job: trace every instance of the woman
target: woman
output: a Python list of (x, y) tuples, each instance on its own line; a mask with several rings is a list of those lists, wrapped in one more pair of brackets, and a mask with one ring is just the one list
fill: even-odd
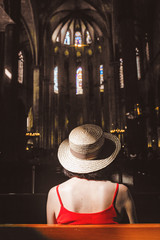
[(109, 133), (103, 132), (99, 126), (91, 124), (87, 124), (74, 128), (71, 132), (68, 139), (64, 140), (60, 145), (58, 151), (58, 158), (65, 171), (70, 178), (70, 179), (59, 185), (53, 188), (49, 191), (47, 203), (47, 224), (99, 224), (120, 223), (123, 213), (126, 212), (130, 223), (136, 223), (136, 216), (134, 204), (128, 188), (122, 184), (114, 183), (106, 179), (103, 175), (110, 171), (109, 166), (115, 159), (120, 150), (121, 146), (119, 139), (115, 136)]

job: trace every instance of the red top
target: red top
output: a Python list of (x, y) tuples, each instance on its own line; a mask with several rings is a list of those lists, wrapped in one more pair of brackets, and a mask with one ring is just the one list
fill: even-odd
[(117, 195), (119, 184), (117, 184), (116, 188), (111, 205), (106, 209), (102, 211), (94, 213), (79, 213), (70, 211), (66, 209), (63, 205), (58, 189), (59, 185), (56, 188), (57, 193), (59, 200), (61, 206), (60, 211), (56, 220), (57, 221), (56, 224), (78, 224), (76, 225), (83, 224), (114, 224), (118, 223), (117, 218), (117, 213), (114, 206), (115, 199)]

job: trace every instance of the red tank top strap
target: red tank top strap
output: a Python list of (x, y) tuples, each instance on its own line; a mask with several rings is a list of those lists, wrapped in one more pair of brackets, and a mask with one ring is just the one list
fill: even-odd
[(113, 205), (118, 192), (119, 184), (117, 182), (115, 193), (114, 191), (113, 201), (112, 199), (112, 203)]
[(62, 207), (63, 205), (59, 192), (59, 185), (57, 185), (56, 190), (59, 201), (61, 205)]

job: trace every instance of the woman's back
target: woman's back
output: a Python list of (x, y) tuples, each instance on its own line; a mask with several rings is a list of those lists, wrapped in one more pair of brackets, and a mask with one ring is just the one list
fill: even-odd
[(75, 178), (73, 178), (54, 188), (50, 191), (50, 195), (52, 195), (52, 204), (54, 204), (55, 214), (55, 223), (72, 224), (96, 224), (117, 223), (119, 222), (119, 218), (121, 215), (124, 208), (125, 202), (125, 197), (127, 200), (127, 188), (123, 185), (116, 184), (109, 181), (98, 181)]
[(59, 191), (63, 204), (63, 206), (67, 209), (74, 212), (85, 213), (92, 213), (102, 211), (109, 207), (111, 205), (116, 188), (116, 184), (109, 181), (97, 181), (82, 179), (76, 178), (72, 178), (59, 186)]

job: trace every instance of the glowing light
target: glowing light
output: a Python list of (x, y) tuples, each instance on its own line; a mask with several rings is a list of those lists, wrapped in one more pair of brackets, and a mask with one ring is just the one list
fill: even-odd
[(102, 48), (99, 44), (98, 49), (100, 53), (102, 52)]
[(57, 36), (56, 41), (57, 42), (61, 41), (60, 40), (59, 36)]
[(92, 54), (92, 50), (90, 49), (88, 49), (88, 55), (91, 56)]
[(58, 52), (59, 49), (57, 45), (54, 49), (54, 52), (57, 53), (58, 53)]
[(126, 131), (123, 129), (117, 129), (119, 128), (111, 130), (109, 131), (112, 133), (124, 133)]
[(26, 133), (26, 136), (35, 137), (40, 136), (40, 133), (34, 132), (36, 133)]
[(65, 128), (67, 128), (68, 127), (69, 121), (66, 115), (65, 120)]
[(12, 79), (12, 75), (10, 71), (6, 68), (5, 69), (5, 75), (10, 79)]
[(76, 54), (77, 57), (81, 57), (81, 52), (79, 51), (77, 51)]
[(140, 115), (141, 115), (141, 110), (139, 104), (137, 104), (136, 111), (137, 109), (137, 114)]
[(64, 54), (65, 56), (69, 56), (69, 51), (67, 50), (65, 50)]

